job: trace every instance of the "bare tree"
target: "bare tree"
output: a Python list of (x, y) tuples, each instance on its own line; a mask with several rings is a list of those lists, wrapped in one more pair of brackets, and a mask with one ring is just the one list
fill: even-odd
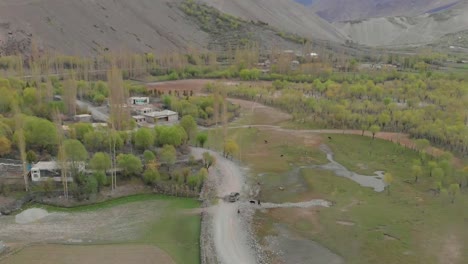
[(58, 139), (58, 159), (61, 170), (61, 179), (63, 187), (63, 192), (64, 196), (67, 201), (69, 197), (68, 186), (68, 169), (67, 158), (65, 149), (64, 144), (64, 131), (63, 131), (61, 115), (58, 109), (55, 109), (54, 114), (54, 119), (57, 131)]
[(110, 121), (112, 127), (117, 130), (122, 130), (127, 128), (130, 124), (130, 115), (129, 110), (126, 104), (128, 97), (128, 91), (124, 88), (123, 83), (122, 74), (121, 70), (116, 67), (114, 62), (110, 69), (107, 73), (107, 77), (109, 89)]
[(13, 102), (13, 106), (15, 114), (15, 126), (18, 143), (18, 146), (22, 163), (22, 168), (25, 190), (25, 191), (29, 191), (29, 187), (28, 172), (26, 165), (26, 147), (24, 131), (23, 126), (24, 128), (23, 118), (17, 102), (15, 102), (17, 101)]
[(76, 109), (77, 89), (77, 84), (75, 78), (75, 73), (74, 71), (70, 71), (68, 78), (68, 79), (65, 83), (64, 88), (64, 92), (63, 92), (66, 109), (66, 111), (69, 116), (73, 116), (76, 115)]

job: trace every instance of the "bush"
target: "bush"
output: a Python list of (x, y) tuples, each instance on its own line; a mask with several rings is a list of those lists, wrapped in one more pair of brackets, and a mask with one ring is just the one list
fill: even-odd
[(104, 186), (108, 186), (109, 184), (107, 177), (105, 173), (101, 171), (97, 171), (99, 172), (95, 172), (93, 175), (96, 180), (98, 184), (98, 190), (102, 190), (100, 189)]
[(142, 165), (141, 160), (137, 157), (131, 154), (119, 154), (117, 157), (117, 163), (118, 165), (123, 171), (124, 176), (128, 176), (127, 177), (139, 174), (140, 173), (142, 169)]
[(149, 185), (152, 185), (156, 183), (160, 180), (160, 174), (158, 170), (154, 168), (149, 168), (151, 169), (148, 169), (144, 172), (143, 177), (144, 182)]
[(86, 196), (86, 198), (89, 198), (91, 194), (96, 194), (98, 191), (98, 183), (97, 179), (93, 176), (90, 176), (86, 178), (86, 179), (84, 187), (84, 193)]
[(146, 164), (147, 164), (155, 160), (156, 158), (155, 154), (153, 152), (149, 150), (145, 150), (145, 152), (143, 154), (144, 159), (145, 163)]
[(53, 179), (50, 178), (45, 181), (41, 182), (41, 187), (45, 194), (46, 193), (48, 196), (55, 188), (55, 181), (54, 183)]

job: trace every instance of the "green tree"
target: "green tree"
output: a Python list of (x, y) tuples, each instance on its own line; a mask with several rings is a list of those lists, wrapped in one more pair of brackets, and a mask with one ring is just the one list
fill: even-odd
[(203, 158), (204, 166), (207, 170), (216, 163), (216, 158), (208, 152), (204, 152), (203, 154)]
[(187, 115), (183, 117), (182, 118), (180, 121), (180, 124), (185, 131), (189, 140), (196, 134), (197, 130), (197, 125), (193, 117), (189, 115)]
[(454, 183), (449, 186), (449, 191), (448, 189), (449, 194), (451, 197), (451, 203), (454, 203), (456, 196), (459, 194), (460, 190), (459, 184)]
[(102, 152), (98, 152), (94, 154), (89, 163), (90, 168), (94, 170), (104, 172), (110, 169), (112, 165), (111, 164), (111, 160), (110, 156), (106, 153)]
[(235, 154), (239, 151), (239, 147), (237, 143), (236, 142), (232, 140), (228, 140), (224, 145), (224, 154), (227, 159), (229, 156), (234, 157)]
[(83, 187), (83, 191), (86, 197), (87, 198), (88, 198), (92, 195), (97, 193), (99, 188), (99, 185), (97, 179), (93, 176), (87, 176)]
[(175, 164), (177, 156), (176, 149), (171, 145), (164, 145), (159, 154), (161, 162), (171, 165)]
[(375, 135), (379, 132), (380, 132), (380, 128), (381, 129), (378, 125), (372, 125), (369, 129), (372, 134), (372, 139), (375, 139)]
[(159, 171), (155, 168), (149, 168), (147, 169), (146, 169), (143, 175), (143, 179), (146, 184), (151, 185), (152, 185), (160, 181), (160, 175)]
[(439, 167), (438, 167), (433, 170), (432, 174), (436, 180), (437, 181), (442, 181), (444, 177), (445, 174), (443, 169)]
[(91, 124), (87, 123), (76, 123), (71, 127), (71, 131), (73, 132), (75, 138), (81, 141), (82, 142), (84, 142), (84, 138), (85, 136), (88, 132), (92, 132), (94, 130)]
[(69, 139), (64, 141), (64, 147), (66, 155), (69, 160), (70, 161), (74, 162), (75, 161), (85, 161), (88, 157), (88, 153), (83, 145), (80, 141), (72, 139)]
[(10, 153), (11, 151), (11, 143), (9, 139), (4, 136), (0, 136), (0, 156), (3, 156)]
[(96, 180), (98, 184), (98, 191), (100, 191), (103, 186), (107, 186), (108, 184), (109, 183), (106, 175), (105, 172), (101, 171), (97, 171), (93, 173), (93, 175)]
[(392, 174), (388, 172), (386, 172), (384, 176), (384, 182), (386, 186), (384, 187), (387, 189), (387, 193), (389, 196), (390, 192), (390, 187), (394, 180)]
[(422, 152), (427, 148), (430, 146), (430, 142), (426, 139), (417, 139), (415, 142), (416, 149), (421, 152)]
[(199, 146), (203, 148), (208, 138), (208, 135), (205, 133), (198, 133), (196, 139), (197, 142)]
[(175, 147), (179, 146), (186, 142), (187, 138), (187, 135), (184, 129), (180, 126), (157, 126), (155, 129), (157, 136), (156, 135), (157, 140), (156, 140), (158, 145), (161, 146), (167, 145), (171, 145)]
[(141, 160), (137, 157), (131, 154), (119, 154), (117, 157), (117, 163), (119, 168), (122, 169), (124, 175), (128, 177), (133, 176), (135, 176), (141, 173), (143, 166)]
[(57, 145), (58, 136), (57, 135), (57, 131), (55, 125), (51, 122), (45, 119), (34, 117), (29, 116), (25, 118), (24, 127), (24, 132), (27, 146), (30, 148), (35, 148), (40, 150), (48, 148), (50, 149)]
[(148, 164), (154, 161), (155, 161), (156, 157), (154, 153), (153, 152), (149, 150), (145, 150), (144, 154), (143, 152), (143, 156), (144, 158), (145, 164)]
[(419, 177), (421, 176), (423, 171), (421, 166), (417, 165), (413, 165), (411, 169), (411, 171), (413, 175), (415, 178), (415, 183), (418, 182)]
[(34, 88), (28, 87), (24, 89), (23, 94), (23, 101), (26, 105), (31, 107), (36, 105), (38, 103), (37, 100), (37, 90)]
[(63, 142), (63, 146), (65, 154), (66, 160), (70, 162), (71, 162), (72, 166), (71, 165), (73, 175), (76, 176), (78, 172), (78, 162), (83, 162), (87, 160), (88, 158), (88, 153), (83, 145), (80, 141), (72, 139), (68, 139)]
[(30, 150), (28, 151), (27, 151), (26, 155), (26, 159), (27, 163), (31, 164), (36, 162), (37, 160), (37, 156), (35, 152), (31, 150)]
[(426, 164), (428, 165), (430, 177), (434, 176), (433, 175), (434, 169), (437, 168), (438, 165), (437, 162), (433, 161), (430, 161)]
[(135, 134), (135, 145), (138, 149), (142, 150), (149, 147), (153, 146), (155, 141), (155, 135), (153, 131), (151, 129), (147, 128), (140, 128)]

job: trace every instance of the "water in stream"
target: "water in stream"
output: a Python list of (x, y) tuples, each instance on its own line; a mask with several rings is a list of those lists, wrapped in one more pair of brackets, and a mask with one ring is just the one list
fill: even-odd
[(375, 192), (380, 192), (384, 191), (385, 187), (384, 178), (384, 171), (376, 171), (374, 176), (363, 175), (353, 172), (349, 170), (344, 166), (334, 160), (332, 151), (326, 146), (322, 144), (321, 150), (326, 153), (329, 163), (322, 165), (302, 166), (301, 169), (312, 168), (317, 168), (332, 171), (338, 176), (347, 178), (359, 184), (364, 187), (369, 187), (373, 188)]

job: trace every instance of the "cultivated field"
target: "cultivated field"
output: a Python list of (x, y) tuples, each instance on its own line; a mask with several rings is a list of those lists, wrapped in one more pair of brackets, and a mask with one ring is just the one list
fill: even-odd
[[(46, 263), (55, 263), (66, 262), (72, 252), (93, 256), (96, 251), (93, 247), (56, 246), (55, 244), (70, 244), (77, 245), (100, 244), (97, 248), (101, 248), (95, 259), (107, 258), (111, 262), (84, 262), (88, 263), (115, 263), (110, 260), (115, 259), (113, 252), (120, 251), (116, 256), (143, 261), (140, 263), (199, 263), (199, 239), (200, 219), (199, 214), (186, 213), (200, 205), (193, 199), (176, 198), (154, 195), (136, 195), (98, 204), (67, 209), (51, 207), (42, 207), (49, 212), (46, 216), (35, 221), (19, 224), (14, 216), (5, 216), (0, 219), (0, 228), (3, 241), (15, 251), (26, 247), (24, 250), (4, 259), (1, 263), (22, 263), (28, 259), (37, 258), (37, 251), (54, 252), (62, 252), (58, 254), (46, 254), (37, 260)], [(151, 256), (159, 256), (162, 262), (149, 262), (143, 258), (149, 251)], [(120, 249), (104, 245), (116, 243), (123, 248)], [(29, 248), (25, 246), (39, 244), (45, 246)]]

